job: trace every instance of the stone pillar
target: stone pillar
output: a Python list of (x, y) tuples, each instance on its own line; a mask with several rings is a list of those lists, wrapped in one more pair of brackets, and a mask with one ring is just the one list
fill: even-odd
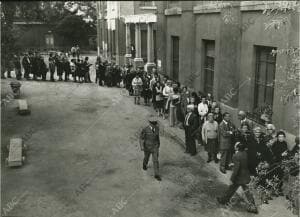
[(103, 38), (103, 53), (106, 60), (108, 57), (108, 39), (107, 35), (108, 37), (107, 31), (108, 33), (108, 28), (107, 21), (103, 19), (103, 32), (102, 30)]
[(153, 67), (155, 67), (154, 58), (154, 49), (153, 32), (153, 23), (149, 23), (151, 22), (147, 23), (147, 62), (145, 66), (145, 71), (151, 72)]
[(167, 43), (167, 34), (168, 30), (167, 21), (167, 17), (164, 13), (168, 3), (167, 1), (156, 1), (155, 3), (157, 6), (157, 15), (156, 32), (157, 58), (157, 71), (164, 74), (167, 74), (168, 70), (167, 69)]
[(132, 58), (131, 51), (131, 43), (130, 28), (130, 23), (126, 23), (126, 50), (125, 59), (125, 63), (128, 64), (130, 63), (130, 59)]
[(136, 23), (135, 26), (135, 42), (136, 56), (134, 60), (134, 68), (137, 69), (139, 67), (143, 67), (143, 59), (141, 57), (141, 34), (140, 23)]
[(111, 29), (111, 20), (109, 19), (107, 19), (107, 23), (108, 29), (107, 28), (108, 33), (107, 42), (107, 50), (108, 60), (111, 61), (112, 53), (112, 48), (111, 44), (112, 46), (111, 41), (112, 41), (111, 34), (112, 30)]

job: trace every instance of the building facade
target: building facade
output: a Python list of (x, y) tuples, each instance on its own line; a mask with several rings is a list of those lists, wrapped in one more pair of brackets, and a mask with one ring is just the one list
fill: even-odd
[(155, 66), (157, 56), (156, 47), (156, 21), (157, 23), (156, 7), (152, 1), (149, 6), (148, 2), (126, 1), (127, 2), (105, 1), (100, 1), (98, 4), (98, 53), (102, 55), (106, 59), (114, 61), (118, 64), (121, 65), (128, 63), (132, 64), (136, 67), (142, 67), (144, 66), (149, 69)]
[[(262, 12), (267, 8), (274, 7), (274, 2), (265, 3), (257, 1), (237, 1), (220, 3), (207, 1), (134, 1), (130, 2), (106, 2), (106, 15), (102, 16), (102, 20), (106, 23), (101, 30), (105, 32), (110, 19), (118, 20), (115, 29), (111, 28), (115, 33), (107, 33), (100, 39), (104, 56), (114, 58), (118, 64), (124, 64), (128, 60), (141, 64), (157, 66), (158, 71), (181, 83), (203, 93), (211, 93), (221, 103), (223, 111), (230, 111), (236, 123), (238, 110), (246, 110), (252, 119), (260, 123), (262, 117), (267, 117), (278, 127), (286, 130), (293, 135), (298, 134), (297, 124), (299, 123), (298, 104), (292, 101), (283, 104), (282, 99), (282, 91), (277, 81), (286, 79), (287, 74), (284, 69), (290, 64), (290, 58), (286, 55), (271, 55), (272, 50), (279, 51), (288, 48), (299, 48), (299, 8), (290, 12), (280, 13), (268, 16)], [(278, 28), (268, 28), (268, 23), (277, 18), (283, 18), (286, 23)], [(295, 96), (298, 103), (299, 95), (296, 90)], [(111, 18), (112, 10), (117, 18)], [(111, 40), (117, 41), (111, 44)], [(112, 8), (110, 4), (115, 4)]]

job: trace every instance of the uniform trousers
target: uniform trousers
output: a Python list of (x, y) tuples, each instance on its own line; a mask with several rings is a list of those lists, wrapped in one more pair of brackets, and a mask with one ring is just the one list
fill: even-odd
[(159, 151), (158, 149), (154, 149), (153, 151), (144, 151), (144, 155), (143, 166), (147, 166), (150, 156), (151, 155), (152, 155), (152, 159), (153, 163), (154, 171), (155, 176), (158, 176), (159, 174), (159, 163), (158, 159)]

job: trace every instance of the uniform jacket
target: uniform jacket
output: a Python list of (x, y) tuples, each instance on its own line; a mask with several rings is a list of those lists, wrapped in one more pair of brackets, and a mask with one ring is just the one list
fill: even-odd
[(239, 151), (235, 154), (234, 154), (232, 159), (234, 164), (233, 171), (231, 177), (231, 181), (235, 184), (243, 185), (244, 184), (248, 184), (250, 181), (250, 173), (248, 167), (248, 159), (246, 151)]
[(222, 121), (219, 126), (219, 132), (218, 130), (219, 136), (219, 141), (220, 149), (222, 150), (226, 150), (231, 148), (232, 140), (232, 134), (231, 134), (227, 131), (233, 131), (234, 129), (234, 125), (230, 122), (229, 121), (226, 125), (224, 121)]
[(146, 126), (142, 131), (140, 137), (140, 141), (141, 149), (143, 146), (144, 150), (145, 151), (152, 152), (156, 150), (160, 147), (159, 129), (158, 125), (153, 127), (154, 131), (150, 128), (153, 126)]

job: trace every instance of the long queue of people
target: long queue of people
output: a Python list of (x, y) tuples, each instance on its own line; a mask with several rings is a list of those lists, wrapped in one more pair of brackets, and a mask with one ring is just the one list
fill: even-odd
[[(7, 71), (7, 77), (11, 79), (11, 71), (14, 70), (16, 75), (16, 80), (21, 80), (23, 76), (27, 80), (39, 80), (46, 81), (48, 72), (50, 74), (50, 81), (55, 82), (55, 73), (58, 78), (58, 81), (67, 81), (72, 80), (75, 82), (87, 83), (91, 83), (90, 69), (92, 65), (89, 61), (89, 57), (83, 57), (77, 52), (71, 52), (71, 56), (67, 53), (61, 52), (49, 52), (48, 66), (45, 61), (45, 57), (39, 52), (29, 52), (24, 54), (24, 56), (21, 60), (20, 56), (16, 55), (12, 58), (5, 70), (2, 70), (2, 74), (1, 78), (5, 80), (5, 71)], [(119, 66), (114, 63), (115, 62), (101, 61), (101, 57), (97, 57), (95, 65), (94, 64), (96, 73), (95, 82), (101, 86), (105, 85), (109, 87), (115, 86), (119, 86), (122, 79), (122, 73), (123, 69)], [(24, 71), (22, 72), (21, 66), (23, 66)]]
[[(171, 127), (178, 127), (184, 129), (185, 133), (186, 153), (192, 156), (197, 155), (197, 145), (203, 145), (207, 154), (207, 163), (213, 161), (219, 165), (220, 172), (225, 174), (229, 170), (233, 170), (231, 178), (232, 183), (222, 197), (217, 198), (219, 203), (223, 204), (227, 204), (239, 186), (242, 187), (250, 204), (248, 211), (257, 213), (257, 209), (255, 205), (253, 197), (249, 190), (247, 185), (250, 181), (251, 177), (259, 179), (258, 185), (262, 188), (267, 188), (271, 194), (267, 193), (263, 194), (263, 202), (266, 203), (274, 196), (283, 196), (282, 188), (284, 176), (284, 172), (282, 166), (282, 161), (299, 156), (299, 137), (296, 137), (292, 151), (288, 149), (285, 132), (281, 130), (276, 131), (274, 124), (266, 123), (265, 130), (248, 119), (245, 111), (239, 111), (238, 116), (239, 122), (237, 127), (231, 120), (231, 115), (227, 112), (222, 113), (221, 108), (210, 93), (204, 94), (200, 92), (192, 92), (185, 86), (180, 86), (180, 83), (171, 81), (167, 76), (161, 78), (155, 70), (151, 73), (144, 72), (140, 69), (136, 71), (132, 71), (128, 67), (125, 79), (126, 87), (130, 95), (133, 95), (135, 104), (141, 104), (140, 97), (144, 97), (144, 104), (149, 105), (151, 101), (158, 116), (164, 119), (168, 118)], [(299, 175), (299, 165), (294, 164), (290, 175), (295, 176)], [(276, 179), (278, 184), (273, 188), (268, 185), (268, 180)]]

